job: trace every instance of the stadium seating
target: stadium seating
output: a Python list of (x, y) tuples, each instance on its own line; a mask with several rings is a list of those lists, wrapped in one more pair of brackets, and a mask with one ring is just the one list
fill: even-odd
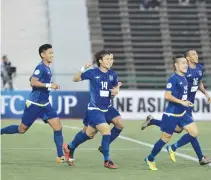
[(180, 54), (189, 49), (195, 49), (198, 51), (200, 58), (200, 62), (206, 64), (205, 83), (208, 87), (211, 87), (211, 16), (211, 2), (208, 0), (204, 2), (196, 1), (195, 3), (184, 6), (178, 4), (178, 0), (163, 0), (159, 9), (146, 10), (140, 9), (140, 0), (88, 0), (87, 2), (89, 23), (92, 43), (92, 51), (95, 52), (103, 48), (107, 49), (115, 54), (115, 60), (114, 69), (118, 72), (119, 78), (124, 84), (124, 88), (129, 89), (147, 89), (152, 88), (159, 89), (163, 89), (165, 85), (166, 79), (171, 72), (172, 74), (172, 63), (171, 59), (174, 54)]

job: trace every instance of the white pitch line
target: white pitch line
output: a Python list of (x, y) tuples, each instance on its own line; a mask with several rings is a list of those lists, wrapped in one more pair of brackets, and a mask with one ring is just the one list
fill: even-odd
[[(129, 141), (130, 142), (134, 142), (134, 143), (142, 145), (146, 147), (153, 148), (154, 146), (155, 145), (144, 142), (131, 138), (124, 136), (119, 135), (121, 136), (117, 137), (123, 140)], [(176, 155), (180, 157), (182, 157), (188, 160), (192, 160), (193, 161), (198, 162), (198, 159), (189, 155), (184, 154), (182, 153), (176, 152)], [(78, 130), (83, 129), (75, 126), (63, 125), (63, 127), (71, 129), (76, 129)], [(167, 152), (167, 150), (165, 149), (163, 149), (160, 151)], [(35, 122), (39, 124), (45, 124), (42, 122)], [(211, 164), (207, 164), (210, 166), (211, 166)]]

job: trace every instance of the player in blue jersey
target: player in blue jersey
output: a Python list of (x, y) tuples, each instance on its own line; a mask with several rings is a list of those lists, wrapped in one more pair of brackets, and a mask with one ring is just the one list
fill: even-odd
[[(194, 103), (196, 93), (198, 89), (205, 95), (209, 103), (211, 102), (211, 98), (206, 91), (202, 82), (203, 73), (204, 69), (203, 66), (198, 63), (198, 55), (196, 51), (194, 50), (190, 50), (186, 51), (185, 56), (188, 61), (188, 66), (189, 66), (186, 74), (185, 74), (188, 84), (188, 101)], [(193, 148), (196, 153), (199, 160), (200, 165), (205, 165), (211, 163), (211, 158), (204, 156), (201, 149), (199, 142), (197, 140), (191, 142)], [(191, 136), (197, 137), (198, 135), (198, 130), (192, 116), (193, 107), (187, 107), (186, 112), (187, 110), (187, 114), (192, 118), (188, 118), (189, 120), (190, 121), (184, 120), (186, 121), (184, 125), (188, 127), (185, 128), (189, 128), (189, 132), (193, 135)], [(161, 126), (161, 121), (159, 120), (154, 119), (150, 114), (142, 125), (142, 130), (151, 125)], [(181, 139), (174, 144), (171, 146), (167, 147), (170, 155), (170, 157), (174, 162), (176, 161), (175, 157), (175, 153), (176, 149), (180, 147), (186, 145), (184, 144), (180, 144), (180, 142), (183, 137)], [(176, 134), (182, 132), (183, 128), (179, 126), (177, 126), (175, 130)]]
[[(111, 105), (110, 105), (107, 112), (105, 113), (105, 117), (108, 124), (112, 124), (114, 125), (112, 129), (111, 130), (111, 134), (110, 143), (111, 143), (119, 136), (122, 131), (124, 127), (123, 123), (122, 122), (121, 116), (118, 110)], [(88, 126), (88, 121), (87, 112), (83, 120), (84, 127), (82, 132), (81, 130), (79, 133), (85, 133)], [(119, 89), (122, 85), (122, 83), (120, 82), (118, 82), (118, 86), (117, 87), (113, 87), (112, 92), (112, 96), (114, 97), (119, 93)], [(110, 54), (111, 62), (112, 62), (111, 67), (113, 64), (113, 54)], [(103, 151), (101, 146), (99, 146), (98, 150), (102, 153)]]
[[(175, 68), (175, 72), (169, 79), (166, 88), (165, 95), (165, 99), (169, 101), (168, 105), (163, 114), (162, 120), (161, 123), (161, 130), (162, 132), (161, 137), (155, 144), (153, 149), (152, 150), (150, 155), (145, 158), (145, 161), (151, 170), (157, 170), (156, 164), (155, 164), (154, 160), (157, 155), (168, 141), (169, 141), (177, 125), (179, 125), (184, 128), (184, 124), (183, 123), (184, 119), (189, 119), (189, 117), (186, 112), (186, 107), (193, 106), (193, 104), (189, 101), (187, 99), (188, 84), (186, 78), (185, 79), (185, 74), (187, 71), (188, 66), (187, 64), (187, 60), (183, 57), (185, 56), (175, 56), (177, 57), (173, 58)], [(187, 134), (187, 138), (189, 141), (195, 138), (191, 134)]]
[(42, 118), (42, 120), (50, 125), (54, 131), (54, 141), (56, 145), (57, 151), (57, 160), (56, 160), (58, 164), (64, 162), (63, 150), (62, 147), (63, 143), (62, 126), (55, 109), (52, 108), (49, 102), (49, 90), (52, 89), (56, 90), (61, 87), (57, 84), (51, 82), (51, 78), (52, 74), (51, 75), (50, 65), (53, 59), (53, 55), (52, 46), (49, 44), (45, 44), (39, 47), (39, 54), (42, 60), (36, 67), (30, 79), (30, 83), (32, 90), (27, 100), (22, 118), (22, 122), (18, 125), (12, 125), (5, 127), (1, 129), (1, 135), (6, 134), (24, 134), (31, 126), (37, 118)]
[(117, 167), (110, 158), (109, 151), (110, 142), (111, 138), (111, 134), (110, 127), (106, 120), (106, 112), (108, 112), (109, 107), (111, 103), (111, 99), (114, 91), (114, 88), (118, 88), (118, 82), (117, 75), (114, 71), (110, 69), (113, 63), (110, 57), (111, 53), (105, 50), (96, 53), (95, 58), (97, 62), (98, 68), (88, 69), (92, 64), (88, 64), (80, 70), (81, 71), (76, 74), (73, 79), (74, 82), (78, 82), (84, 80), (90, 80), (90, 100), (86, 116), (88, 124), (87, 129), (86, 127), (85, 133), (78, 133), (72, 142), (68, 144), (63, 145), (66, 160), (70, 166), (74, 165), (73, 153), (78, 146), (84, 142), (94, 137), (95, 134), (99, 131), (102, 135), (101, 150), (103, 154), (104, 158), (104, 167), (112, 169), (116, 169)]

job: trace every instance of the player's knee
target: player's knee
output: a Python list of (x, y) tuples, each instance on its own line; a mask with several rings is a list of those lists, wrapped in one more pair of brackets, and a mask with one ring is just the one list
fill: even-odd
[(176, 130), (174, 132), (179, 134), (184, 130)]
[(86, 132), (87, 128), (87, 126), (84, 126), (82, 130), (84, 133)]
[(124, 125), (121, 123), (117, 123), (119, 124), (115, 124), (114, 126), (119, 129), (123, 130), (124, 129)]
[(62, 129), (62, 125), (59, 118), (53, 118), (55, 119), (48, 120), (49, 125), (52, 127), (54, 131), (61, 131)]
[(24, 134), (28, 129), (29, 128), (19, 126), (18, 129), (18, 130), (20, 134)]
[(167, 143), (171, 138), (172, 135), (166, 133), (162, 133), (161, 138), (163, 141)]
[(112, 122), (116, 128), (121, 129), (125, 128), (124, 127), (123, 123), (122, 122), (121, 117), (117, 118), (119, 119), (114, 119)]
[(198, 137), (199, 135), (198, 130), (194, 130), (194, 131), (189, 132), (190, 135), (194, 137)]

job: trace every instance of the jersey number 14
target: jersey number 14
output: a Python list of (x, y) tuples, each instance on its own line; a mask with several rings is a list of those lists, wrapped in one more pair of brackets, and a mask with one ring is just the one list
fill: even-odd
[(102, 91), (103, 89), (107, 90), (108, 86), (108, 82), (104, 82), (102, 81), (101, 83), (102, 87)]

